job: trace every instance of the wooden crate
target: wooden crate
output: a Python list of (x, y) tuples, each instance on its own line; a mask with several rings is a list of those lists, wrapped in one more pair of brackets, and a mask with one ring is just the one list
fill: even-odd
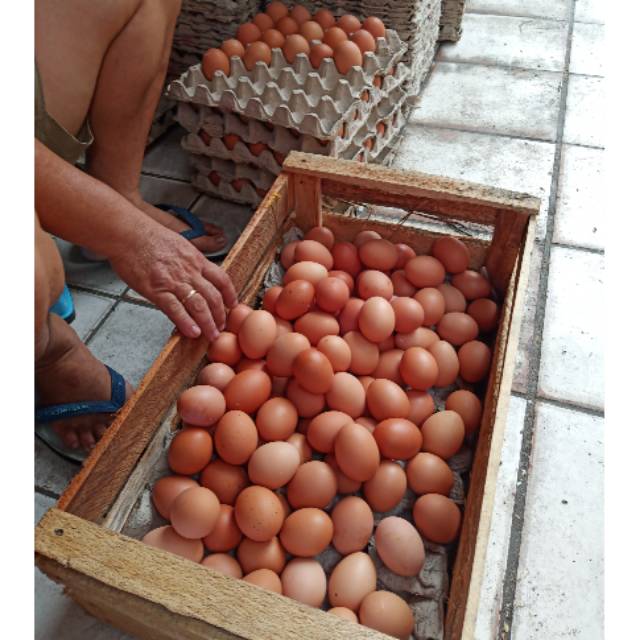
[[(277, 639), (376, 640), (387, 636), (220, 574), (199, 565), (149, 546), (119, 533), (154, 465), (164, 453), (163, 440), (176, 425), (175, 400), (182, 389), (191, 384), (204, 361), (206, 342), (173, 335), (138, 388), (58, 502), (37, 524), (35, 540), (36, 564), (53, 579), (63, 584), (68, 594), (91, 614), (140, 638), (199, 640), (205, 638), (268, 640)], [(445, 639), (473, 637), (516, 350), (539, 200), (525, 195), (444, 178), (292, 152), (285, 163), (285, 167), (224, 263), (243, 301), (253, 303), (265, 273), (274, 258), (284, 230), (293, 223), (305, 230), (321, 221), (332, 229), (338, 239), (352, 239), (363, 226), (363, 221), (323, 210), (321, 196), (432, 213), (444, 220), (477, 222), (493, 226), (492, 241), (467, 240), (474, 269), (485, 264), (502, 299), (502, 308), (456, 558), (452, 574), (445, 629)], [(415, 248), (418, 253), (428, 251), (437, 234), (393, 222), (369, 221), (366, 226)]]

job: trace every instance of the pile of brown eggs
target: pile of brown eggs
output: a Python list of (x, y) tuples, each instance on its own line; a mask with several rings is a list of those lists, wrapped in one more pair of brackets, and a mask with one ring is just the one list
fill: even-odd
[[(329, 612), (403, 639), (412, 634), (414, 614), (404, 600), (389, 591), (377, 590), (377, 570), (366, 549), (373, 534), (377, 556), (391, 572), (404, 576), (417, 576), (426, 561), (424, 540), (443, 545), (455, 541), (462, 521), (459, 507), (449, 497), (455, 478), (447, 462), (479, 428), (482, 405), (473, 389), (488, 376), (492, 352), (487, 344), (497, 324), (499, 307), (491, 297), (490, 283), (481, 273), (469, 269), (470, 256), (465, 243), (445, 236), (435, 241), (430, 254), (417, 256), (408, 245), (389, 242), (370, 230), (360, 232), (353, 242), (336, 241), (328, 227), (315, 227), (301, 240), (285, 245), (279, 257), (285, 272), (283, 284), (266, 290), (260, 311), (239, 303), (228, 315), (226, 330), (208, 348), (210, 363), (201, 370), (195, 386), (184, 391), (177, 402), (183, 426), (171, 443), (167, 460), (174, 475), (162, 478), (153, 486), (153, 500), (158, 512), (172, 524), (150, 531), (143, 540), (234, 577), (318, 608), (329, 602)], [(331, 547), (343, 557), (328, 575), (315, 557)], [(389, 514), (407, 495), (411, 496), (412, 519)], [(434, 393), (445, 406), (437, 411)], [(374, 513), (385, 514), (374, 527)]]
[(237, 56), (241, 58), (247, 70), (252, 70), (259, 61), (269, 66), (272, 60), (272, 49), (280, 48), (291, 65), (299, 54), (307, 55), (313, 68), (318, 69), (325, 58), (332, 58), (339, 72), (345, 75), (353, 66), (362, 66), (364, 52), (376, 52), (376, 38), (385, 36), (386, 31), (383, 22), (375, 17), (368, 17), (362, 22), (354, 15), (343, 15), (337, 20), (328, 9), (320, 9), (312, 16), (303, 5), (294, 5), (290, 11), (284, 3), (276, 1), (268, 5), (265, 13), (258, 13), (252, 21), (239, 25), (235, 38), (224, 41), (220, 48), (209, 49), (203, 56), (202, 69), (206, 78), (210, 80), (218, 69), (226, 75), (230, 74), (230, 57)]

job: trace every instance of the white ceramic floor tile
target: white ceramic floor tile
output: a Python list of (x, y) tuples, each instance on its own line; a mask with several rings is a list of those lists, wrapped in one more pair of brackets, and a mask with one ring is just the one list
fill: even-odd
[(90, 342), (89, 346), (94, 354), (104, 362), (122, 374), (134, 386), (138, 384), (170, 336), (174, 326), (163, 313), (157, 310), (125, 302), (121, 302)]
[(432, 128), (413, 123), (408, 125), (393, 165), (398, 168), (414, 170), (436, 175), (462, 179), (487, 185), (528, 193), (541, 199), (541, 210), (537, 224), (538, 236), (543, 237), (546, 230), (546, 220), (554, 159), (555, 145), (550, 143), (522, 140), (476, 133)]
[(606, 215), (606, 201), (604, 179), (603, 150), (571, 145), (563, 145), (556, 207), (555, 224), (553, 242), (599, 249), (604, 249), (604, 223)]
[(511, 637), (520, 640), (537, 640), (541, 638), (578, 638), (584, 640), (598, 640), (603, 638), (603, 575), (604, 571), (603, 548), (603, 478), (604, 420), (590, 415), (542, 403), (537, 404), (537, 415), (525, 514)]
[(189, 183), (173, 179), (149, 176), (142, 174), (140, 181), (140, 192), (145, 201), (154, 204), (163, 203), (188, 208), (193, 205), (199, 194)]
[(434, 67), (423, 94), (412, 118), (412, 122), (442, 127), (449, 127), (470, 131), (493, 133), (551, 141), (556, 139), (560, 91), (561, 74), (553, 72), (510, 69), (476, 65), (438, 62)]
[(605, 24), (606, 19), (606, 13), (608, 5), (607, 0), (575, 0), (575, 14), (574, 18), (576, 21)]
[(604, 79), (596, 77), (576, 75), (571, 74), (569, 80), (567, 99), (565, 124), (563, 142), (568, 143), (600, 147), (604, 147), (606, 114), (604, 92)]
[(466, 13), (463, 18), (462, 25), (464, 36), (456, 43), (443, 43), (438, 50), (437, 59), (450, 62), (469, 62), (478, 64), (495, 65), (554, 71), (562, 71), (564, 67), (565, 51), (567, 43), (567, 23), (559, 21), (503, 16)]
[(60, 239), (56, 238), (56, 242), (64, 263), (66, 282), (70, 284), (93, 289), (97, 291), (118, 295), (126, 289), (126, 285), (111, 268), (108, 262), (94, 262), (86, 260), (81, 253), (79, 247)]
[(104, 317), (115, 303), (113, 299), (100, 296), (73, 289), (71, 291), (76, 311), (76, 317), (71, 325), (78, 334), (82, 340), (86, 340), (90, 334)]
[(485, 561), (484, 577), (481, 589), (479, 608), (473, 640), (493, 640), (498, 637), (497, 629), (502, 599), (502, 590), (511, 530), (512, 514), (515, 496), (526, 407), (526, 400), (515, 396), (511, 396), (499, 471), (498, 472), (490, 532)]
[(539, 378), (539, 394), (548, 398), (567, 401), (590, 408), (602, 409), (604, 405), (604, 351), (603, 347), (605, 295), (603, 280), (604, 276), (604, 256), (590, 252), (552, 246)]
[(573, 30), (571, 54), (570, 59), (570, 72), (576, 74), (604, 76), (606, 53), (604, 37), (605, 26), (598, 24), (592, 24), (575, 22)]
[(35, 466), (35, 477), (34, 479), (36, 488), (42, 489), (58, 496), (62, 493), (70, 481), (80, 471), (80, 465), (71, 462), (63, 458), (53, 451), (38, 438), (35, 438), (34, 448)]
[(176, 126), (151, 146), (150, 150), (146, 153), (142, 168), (143, 172), (157, 176), (189, 181), (194, 172), (190, 165), (189, 155), (180, 145), (180, 141), (186, 133), (181, 127)]
[(480, 13), (530, 17), (536, 17), (559, 20), (563, 20), (568, 19), (569, 15), (570, 0), (467, 0), (465, 6), (465, 12), (476, 12)]

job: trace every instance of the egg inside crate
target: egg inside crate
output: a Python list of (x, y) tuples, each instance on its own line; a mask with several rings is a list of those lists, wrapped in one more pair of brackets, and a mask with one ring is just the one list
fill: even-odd
[[(171, 475), (159, 479), (152, 488), (152, 503), (168, 524), (147, 533), (143, 542), (182, 556), (225, 574), (400, 638), (412, 634), (414, 619), (410, 607), (394, 593), (376, 590), (381, 569), (412, 579), (425, 568), (425, 543), (452, 545), (459, 534), (463, 513), (450, 496), (457, 479), (450, 463), (463, 448), (473, 446), (482, 421), (482, 395), (492, 362), (492, 339), (500, 318), (500, 306), (485, 275), (471, 268), (468, 247), (458, 239), (439, 238), (429, 256), (367, 228), (348, 240), (324, 227), (313, 227), (300, 239), (280, 248), (284, 279), (264, 292), (262, 309), (239, 304), (228, 313), (227, 328), (206, 350), (210, 362), (178, 399), (178, 413), (184, 422), (167, 449)], [(264, 14), (277, 23), (286, 17), (273, 2)], [(336, 560), (324, 566), (325, 555)], [(373, 538), (377, 554), (370, 555)], [(317, 24), (327, 16), (319, 12)]]

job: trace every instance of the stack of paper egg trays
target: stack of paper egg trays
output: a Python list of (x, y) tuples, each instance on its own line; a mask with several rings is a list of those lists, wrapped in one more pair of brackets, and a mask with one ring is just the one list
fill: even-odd
[(188, 132), (182, 142), (196, 170), (192, 183), (200, 190), (227, 200), (253, 204), (259, 203), (277, 175), (288, 152), (298, 150), (366, 162), (384, 162), (389, 159), (399, 132), (405, 124), (408, 108), (410, 69), (401, 61), (406, 52), (406, 46), (393, 29), (387, 29), (386, 37), (378, 39), (376, 53), (365, 53), (362, 67), (353, 67), (345, 76), (338, 72), (332, 59), (325, 59), (316, 71), (305, 54), (299, 54), (293, 64), (288, 63), (280, 49), (274, 49), (270, 66), (260, 62), (249, 72), (238, 57), (232, 58), (229, 77), (218, 71), (210, 82), (203, 74), (200, 63), (191, 67), (169, 86), (169, 96), (179, 102), (177, 120)]

